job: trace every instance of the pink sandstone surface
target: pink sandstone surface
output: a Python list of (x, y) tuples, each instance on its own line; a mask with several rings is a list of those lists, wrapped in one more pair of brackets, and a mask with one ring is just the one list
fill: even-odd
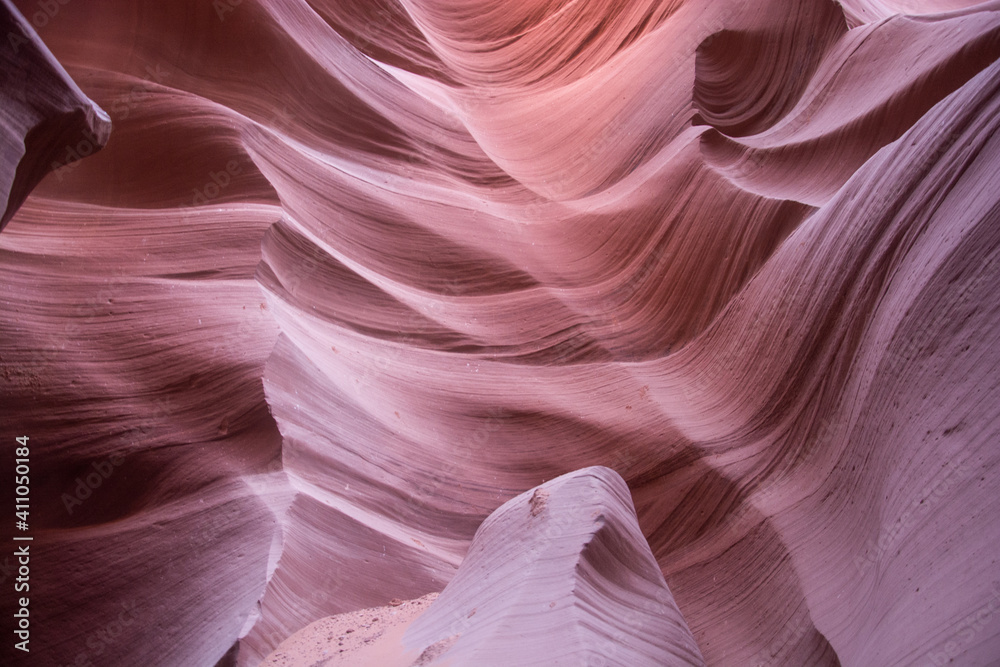
[[(15, 437), (31, 437), (31, 654), (13, 649), (13, 516), (0, 530), (0, 663), (39, 665), (258, 665), (289, 636), (322, 618), (443, 592), (438, 600), (488, 598), (490, 572), (509, 572), (519, 543), (540, 537), (521, 524), (494, 540), (480, 580), (463, 571), (477, 529), (504, 503), (566, 473), (605, 465), (626, 482), (639, 527), (612, 539), (616, 550), (651, 553), (676, 611), (707, 665), (1000, 665), (1000, 99), (1000, 3), (939, 0), (587, 0), (378, 0), (3, 0), (0, 184), (0, 430), (5, 508), (12, 506)], [(598, 630), (615, 604), (642, 610), (645, 597), (634, 592), (579, 608)], [(570, 644), (553, 639), (524, 664), (547, 664)], [(533, 618), (533, 631), (559, 636), (561, 614)], [(659, 630), (620, 641), (625, 652), (669, 637)], [(570, 577), (562, 557), (546, 576)], [(590, 520), (567, 506), (566, 521)]]
[(569, 473), (523, 493), (495, 510), (477, 530), (466, 558), (444, 591), (424, 610), (425, 598), (409, 604), (394, 600), (393, 607), (346, 614), (317, 621), (282, 643), (263, 664), (268, 667), (322, 663), (398, 665), (404, 667), (439, 665), (655, 665), (704, 666), (703, 658), (674, 601), (637, 522), (625, 480), (607, 467), (593, 467)]

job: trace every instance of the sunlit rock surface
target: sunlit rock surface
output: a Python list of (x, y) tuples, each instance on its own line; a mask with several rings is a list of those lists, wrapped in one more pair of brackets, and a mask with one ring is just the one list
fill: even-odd
[(638, 525), (627, 486), (615, 472), (605, 467), (592, 467), (564, 475), (517, 496), (493, 512), (477, 531), (464, 562), (443, 592), (424, 608), (426, 600), (392, 601), (388, 607), (348, 613), (317, 621), (281, 644), (262, 664), (273, 667), (326, 662), (331, 665), (379, 664), (385, 667), (420, 665), (705, 665)]
[(474, 538), (465, 561), (439, 598), (411, 625), (402, 638), (404, 646), (416, 648), (425, 659), (422, 664), (510, 665), (595, 664), (705, 665), (699, 651), (675, 603), (637, 523), (627, 486), (617, 473), (605, 467), (592, 467), (554, 479), (505, 503), (486, 519)]
[(319, 618), (441, 591), (455, 575), (482, 520), (506, 501), (558, 475), (589, 466), (613, 467), (627, 482), (643, 534), (707, 665), (991, 664), (1000, 653), (1000, 572), (995, 553), (1000, 533), (1000, 294), (1000, 4), (940, 0), (551, 2), (252, 0), (74, 0), (66, 3), (14, 2), (74, 81), (30, 88), (46, 106), (86, 122), (50, 126), (19, 110), (18, 82), (4, 79), (4, 160), (10, 207), (42, 172), (21, 183), (11, 175), (41, 126), (48, 151), (31, 168), (50, 169), (77, 132), (107, 129), (93, 103), (108, 111), (114, 128), (103, 151), (46, 176), (0, 234), (0, 392), (4, 442), (31, 437), (34, 662), (255, 666), (289, 635)]

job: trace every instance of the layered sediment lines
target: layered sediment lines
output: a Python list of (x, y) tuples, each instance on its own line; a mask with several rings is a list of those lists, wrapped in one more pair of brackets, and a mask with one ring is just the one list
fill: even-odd
[(418, 664), (540, 665), (555, 664), (643, 664), (699, 666), (705, 664), (639, 527), (626, 484), (619, 475), (606, 467), (593, 467), (570, 473), (525, 492), (501, 506), (483, 522), (472, 541), (469, 553), (453, 579), (425, 613), (418, 617), (402, 636), (402, 646), (419, 653)]
[(0, 136), (3, 153), (0, 157), (0, 191), (3, 197), (0, 207), (0, 229), (4, 227), (30, 192), (50, 170), (76, 161), (97, 152), (107, 141), (111, 125), (109, 116), (80, 90), (38, 36), (31, 23), (7, 0), (0, 3), (0, 31), (4, 36), (6, 44), (0, 51), (3, 78), (0, 82), (0, 98), (4, 104)]
[[(1000, 4), (956, 2), (523, 2), (494, 7), (477, 1), (405, 0), (384, 5), (358, 2), (135, 0), (63, 4), (37, 31), (85, 96), (109, 113), (115, 128), (101, 153), (47, 176), (0, 235), (0, 395), (12, 433), (33, 438), (39, 562), (71, 583), (38, 582), (39, 655), (57, 665), (112, 649), (127, 663), (255, 665), (284, 638), (318, 618), (440, 591), (453, 579), (482, 520), (507, 500), (563, 473), (591, 466), (613, 467), (628, 483), (643, 534), (707, 665), (922, 664), (948, 657), (979, 665), (1000, 654), (1000, 623), (969, 619), (995, 603), (998, 477), (1000, 174)], [(87, 495), (76, 483), (114, 456), (113, 473)], [(123, 625), (121, 602), (135, 599), (135, 623)], [(21, 161), (4, 143), (4, 164)], [(17, 2), (30, 21), (37, 6)]]
[(624, 480), (608, 467), (591, 467), (563, 475), (509, 500), (493, 512), (477, 530), (465, 560), (440, 596), (408, 602), (394, 600), (386, 607), (347, 613), (317, 621), (286, 640), (262, 664), (275, 667), (322, 662), (337, 665), (379, 664), (385, 667), (410, 667), (416, 665), (500, 665), (605, 664), (698, 666), (705, 664), (642, 533)]

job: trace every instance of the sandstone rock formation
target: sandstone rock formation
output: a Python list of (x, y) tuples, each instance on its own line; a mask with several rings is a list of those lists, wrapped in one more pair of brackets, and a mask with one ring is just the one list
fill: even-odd
[(50, 170), (73, 163), (99, 150), (105, 145), (110, 131), (110, 119), (107, 113), (87, 98), (41, 41), (30, 22), (7, 0), (0, 1), (0, 33), (5, 37), (0, 53), (0, 98), (2, 102), (2, 122), (0, 126), (0, 145), (3, 149), (0, 158), (0, 228), (4, 227), (30, 192)]
[[(449, 584), (425, 611), (416, 600), (416, 616), (396, 612), (397, 607), (356, 612), (316, 622), (282, 644), (263, 665), (277, 667), (327, 661), (332, 665), (371, 664), (408, 666), (413, 665), (705, 665), (699, 651), (675, 603), (639, 527), (625, 481), (609, 468), (593, 467), (564, 475), (523, 493), (494, 511), (475, 534), (467, 556)], [(360, 641), (364, 629), (381, 623), (381, 628)], [(392, 618), (406, 619), (399, 631), (392, 632)]]
[(698, 649), (639, 528), (625, 482), (609, 468), (595, 467), (564, 475), (512, 499), (492, 513), (477, 532), (462, 566), (437, 600), (409, 628), (403, 637), (404, 646), (416, 648), (425, 660), (419, 664), (536, 665), (564, 664), (597, 665), (705, 665)]
[[(87, 131), (106, 148), (43, 179), (0, 233), (0, 398), (4, 476), (12, 470), (14, 437), (31, 438), (33, 664), (256, 665), (288, 636), (319, 618), (441, 591), (454, 578), (482, 521), (509, 499), (572, 470), (607, 465), (626, 480), (645, 539), (707, 665), (986, 665), (1000, 656), (1000, 568), (993, 553), (1000, 533), (1000, 294), (1000, 3), (962, 0), (628, 0), (483, 2), (479, 0), (15, 0), (15, 6), (55, 58), (34, 39), (5, 54), (2, 183), (8, 218), (27, 191)], [(0, 616), (11, 619), (10, 550), (0, 551)]]

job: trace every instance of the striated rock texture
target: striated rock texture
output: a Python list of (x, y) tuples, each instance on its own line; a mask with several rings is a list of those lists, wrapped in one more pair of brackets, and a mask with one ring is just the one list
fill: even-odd
[[(1000, 655), (1000, 522), (1000, 112), (1000, 3), (956, 0), (629, 0), (623, 1), (307, 0), (18, 0), (14, 3), (83, 92), (32, 84), (34, 116), (7, 102), (23, 84), (5, 82), (3, 157), (12, 207), (82, 128), (107, 128), (88, 99), (108, 111), (115, 128), (102, 152), (46, 176), (0, 234), (0, 398), (5, 472), (13, 469), (13, 437), (31, 437), (32, 664), (256, 665), (290, 634), (319, 618), (441, 591), (455, 575), (481, 522), (504, 502), (558, 475), (589, 466), (610, 466), (628, 482), (641, 530), (707, 665), (988, 665)], [(58, 147), (30, 166), (19, 181), (26, 144)], [(12, 595), (3, 594), (0, 617), (11, 618)], [(52, 107), (62, 122), (38, 125)]]
[(606, 467), (592, 467), (562, 476), (514, 498), (493, 512), (477, 531), (465, 561), (438, 599), (407, 629), (402, 644), (419, 652), (418, 664), (511, 665), (704, 665), (703, 659), (638, 526), (628, 489), (621, 477)]
[(0, 150), (0, 230), (5, 226), (30, 192), (49, 171), (91, 155), (106, 144), (111, 127), (109, 116), (83, 93), (39, 38), (33, 27), (9, 0), (0, 0), (0, 34), (4, 36), (0, 59)]
[(564, 475), (515, 497), (493, 512), (477, 531), (464, 562), (441, 595), (408, 602), (392, 601), (391, 606), (339, 615), (317, 621), (286, 640), (261, 664), (273, 667), (322, 663), (333, 665), (377, 664), (386, 667), (427, 665), (705, 665), (639, 527), (627, 487), (621, 477), (606, 467), (592, 467)]

